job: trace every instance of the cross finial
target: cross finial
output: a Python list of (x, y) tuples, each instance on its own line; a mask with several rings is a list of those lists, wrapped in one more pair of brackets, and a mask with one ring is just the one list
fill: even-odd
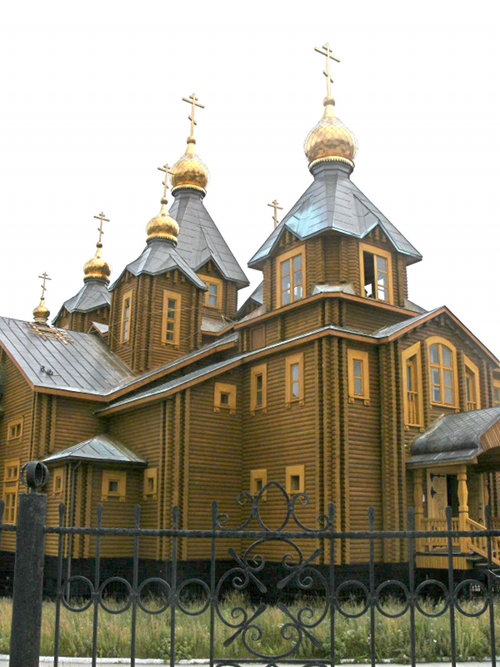
[(190, 135), (192, 138), (194, 135), (194, 128), (197, 124), (195, 118), (195, 108), (197, 107), (201, 109), (205, 109), (205, 106), (199, 103), (197, 97), (194, 92), (189, 98), (182, 98), (182, 101), (184, 101), (191, 105), (191, 115), (188, 117), (191, 122), (191, 126)]
[(96, 219), (100, 221), (99, 228), (98, 226), (99, 238), (97, 244), (99, 248), (102, 244), (102, 235), (104, 234), (103, 227), (103, 223), (106, 222), (110, 222), (110, 220), (106, 218), (104, 213), (102, 211), (100, 214), (93, 216)]
[(43, 302), (45, 295), (45, 293), (47, 289), (46, 285), (46, 281), (51, 279), (45, 271), (42, 275), (38, 276), (38, 278), (42, 279), (42, 290), (41, 299)]
[(164, 172), (165, 176), (164, 180), (162, 182), (164, 189), (163, 197), (162, 202), (164, 199), (166, 204), (166, 197), (168, 189), (168, 175), (174, 176), (174, 172), (170, 170), (170, 168), (168, 164), (166, 164), (162, 167), (158, 167), (157, 169), (162, 172)]
[(332, 54), (329, 43), (328, 42), (320, 48), (315, 47), (316, 52), (322, 55), (326, 58), (326, 68), (323, 72), (326, 78), (327, 82), (327, 97), (331, 97), (331, 84), (333, 83), (333, 79), (331, 75), (330, 66), (330, 59), (340, 64), (340, 60), (334, 56)]
[(275, 229), (278, 225), (277, 210), (283, 210), (283, 207), (279, 206), (279, 202), (275, 199), (273, 202), (268, 204), (268, 206), (273, 208), (274, 210), (273, 218), (274, 222), (274, 227)]

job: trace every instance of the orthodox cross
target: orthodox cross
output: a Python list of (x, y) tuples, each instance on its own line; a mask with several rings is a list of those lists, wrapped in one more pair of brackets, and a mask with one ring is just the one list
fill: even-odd
[(274, 219), (274, 227), (275, 229), (278, 225), (277, 210), (283, 210), (283, 207), (279, 206), (278, 201), (275, 199), (272, 203), (268, 204), (268, 206), (273, 208), (274, 210), (273, 221)]
[(42, 290), (41, 299), (43, 302), (45, 295), (45, 293), (47, 289), (46, 285), (46, 281), (51, 279), (45, 271), (42, 275), (38, 276), (38, 278), (42, 279), (43, 283), (42, 284)]
[(335, 62), (340, 63), (339, 59), (332, 55), (329, 43), (326, 43), (321, 49), (316, 47), (315, 46), (315, 51), (321, 55), (325, 56), (326, 60), (326, 68), (324, 72), (323, 72), (327, 80), (327, 97), (331, 97), (331, 85), (333, 81), (330, 70), (330, 60), (334, 60)]
[(99, 227), (98, 228), (99, 234), (98, 245), (101, 245), (102, 238), (103, 232), (104, 234), (103, 227), (103, 222), (110, 222), (110, 220), (106, 218), (104, 213), (102, 211), (100, 214), (93, 216), (96, 219), (100, 221)]
[(199, 103), (197, 97), (194, 92), (189, 98), (182, 98), (182, 101), (184, 101), (191, 105), (191, 115), (188, 117), (191, 122), (191, 136), (194, 136), (194, 126), (197, 125), (195, 118), (195, 108), (197, 107), (201, 109), (205, 109), (205, 106)]
[(168, 175), (174, 176), (174, 172), (170, 170), (169, 166), (170, 165), (166, 164), (162, 167), (161, 167), (156, 168), (160, 171), (165, 173), (165, 177), (163, 182), (162, 183), (164, 187), (163, 199), (167, 200), (166, 199), (167, 192), (168, 188)]

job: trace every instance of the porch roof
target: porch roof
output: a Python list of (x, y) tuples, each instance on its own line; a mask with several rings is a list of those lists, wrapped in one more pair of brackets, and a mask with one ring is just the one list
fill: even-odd
[(410, 467), (415, 467), (472, 460), (481, 455), (487, 450), (500, 445), (500, 440), (496, 434), (491, 438), (486, 437), (493, 430), (496, 425), (500, 425), (500, 406), (481, 410), (445, 415), (440, 418), (425, 432), (414, 440), (412, 447), (412, 456), (406, 464)]
[(56, 453), (44, 459), (44, 463), (48, 464), (63, 463), (70, 461), (85, 461), (97, 464), (113, 464), (143, 466), (147, 466), (147, 462), (138, 456), (117, 439), (104, 434), (99, 434), (90, 439), (72, 446)]

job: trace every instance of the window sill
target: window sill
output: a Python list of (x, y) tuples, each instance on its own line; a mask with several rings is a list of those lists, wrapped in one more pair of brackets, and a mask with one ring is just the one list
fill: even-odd
[(114, 496), (101, 496), (101, 500), (102, 502), (112, 500), (117, 500), (122, 503), (125, 502), (126, 498), (123, 496), (116, 496), (112, 495)]
[(305, 404), (305, 400), (303, 399), (294, 399), (296, 400), (286, 402), (286, 405), (287, 409), (290, 409), (295, 405), (303, 406)]
[(357, 402), (363, 402), (364, 406), (369, 406), (370, 404), (370, 399), (366, 398), (362, 396), (349, 396), (349, 403), (353, 404)]
[(236, 409), (230, 408), (228, 408), (224, 406), (215, 406), (214, 409), (214, 413), (221, 412), (227, 412), (231, 415), (236, 415)]
[(157, 499), (157, 494), (155, 493), (153, 494), (143, 495), (143, 500), (146, 501), (156, 501)]
[(251, 413), (254, 417), (257, 413), (260, 413), (267, 414), (268, 410), (267, 411), (267, 407), (260, 407), (256, 408), (251, 408), (250, 411), (250, 415)]

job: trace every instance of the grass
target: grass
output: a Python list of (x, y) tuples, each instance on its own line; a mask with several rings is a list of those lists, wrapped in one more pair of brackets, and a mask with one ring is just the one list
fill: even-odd
[[(451, 654), (449, 612), (437, 618), (428, 618), (416, 612), (416, 636), (417, 656), (420, 661), (437, 661), (446, 659)], [(170, 612), (150, 616), (139, 609), (137, 616), (136, 654), (138, 658), (168, 658), (170, 653)], [(409, 613), (391, 620), (376, 611), (376, 660), (408, 661), (410, 646)], [(205, 658), (209, 657), (209, 611), (193, 616), (176, 611), (176, 659)], [(343, 659), (366, 662), (370, 657), (370, 624), (369, 613), (357, 619), (348, 619), (336, 613), (336, 661)], [(474, 619), (456, 612), (457, 659), (465, 661), (490, 658), (489, 611)], [(115, 616), (99, 608), (98, 656), (103, 657), (130, 657), (131, 610)], [(61, 615), (60, 656), (91, 656), (93, 609), (78, 614), (63, 609)], [(250, 631), (247, 635), (248, 643), (262, 653), (269, 654), (283, 653), (294, 643), (285, 640), (287, 617), (277, 606), (271, 606), (255, 621), (262, 631), (261, 639)], [(315, 645), (308, 639), (304, 640), (292, 658), (328, 658), (330, 652), (329, 615), (311, 632), (321, 643), (321, 647)], [(215, 627), (215, 653), (217, 657), (232, 658), (253, 657), (239, 637), (227, 647), (222, 644), (232, 634), (218, 618)], [(53, 655), (55, 607), (54, 602), (45, 602), (43, 610), (42, 641), (42, 655)], [(11, 599), (2, 598), (0, 602), (0, 653), (8, 653), (11, 611)], [(256, 608), (243, 599), (235, 596), (221, 603), (221, 613), (230, 621), (233, 607), (241, 605), (251, 614)], [(308, 603), (313, 612), (313, 621), (320, 617), (323, 609), (321, 599)], [(497, 654), (500, 650), (500, 603), (496, 603), (496, 614)], [(383, 607), (385, 611), (394, 613), (401, 609), (398, 602), (388, 600)], [(462, 604), (467, 612), (479, 610), (483, 604), (471, 601)], [(288, 609), (296, 617), (305, 606), (304, 602), (290, 605)], [(351, 602), (342, 607), (352, 613), (361, 609), (355, 603)], [(187, 603), (186, 607), (191, 613), (199, 609), (200, 603)], [(120, 603), (109, 599), (106, 604), (113, 609), (120, 609)], [(155, 608), (157, 601), (149, 599), (147, 608)], [(422, 606), (432, 612), (432, 604), (428, 602)]]

